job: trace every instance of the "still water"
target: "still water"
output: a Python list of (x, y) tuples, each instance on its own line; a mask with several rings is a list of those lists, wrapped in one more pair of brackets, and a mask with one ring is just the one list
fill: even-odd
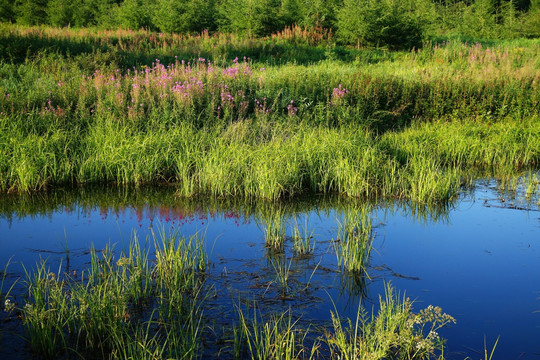
[[(359, 301), (369, 310), (376, 305), (387, 281), (414, 301), (415, 312), (433, 304), (457, 319), (457, 324), (440, 330), (439, 334), (448, 340), (446, 356), (450, 359), (484, 359), (484, 337), (489, 347), (501, 336), (495, 352), (496, 359), (540, 359), (540, 214), (537, 201), (527, 202), (498, 191), (494, 182), (482, 182), (450, 204), (432, 208), (407, 203), (373, 203), (371, 217), (375, 236), (366, 277), (360, 280), (346, 277), (338, 271), (333, 239), (337, 238), (339, 219), (351, 202), (317, 197), (278, 204), (258, 204), (220, 200), (188, 200), (176, 198), (173, 189), (103, 189), (59, 191), (48, 194), (21, 196), (4, 195), (0, 200), (0, 264), (2, 268), (9, 262), (7, 281), (12, 282), (34, 266), (39, 259), (46, 259), (51, 269), (81, 271), (88, 263), (90, 246), (100, 249), (111, 243), (119, 251), (135, 236), (152, 248), (151, 233), (161, 231), (179, 231), (183, 236), (204, 235), (211, 261), (208, 281), (215, 283), (212, 301), (217, 321), (229, 322), (234, 316), (233, 304), (257, 301), (262, 312), (282, 311), (289, 308), (307, 324), (327, 326), (333, 306), (343, 316), (355, 317)], [(270, 257), (264, 243), (264, 213), (280, 208), (290, 236), (295, 223), (307, 227), (315, 242), (315, 254), (304, 259), (293, 256), (291, 240), (285, 243), (285, 254), (278, 259)], [(6, 331), (0, 339), (0, 357), (31, 358), (20, 339)], [(275, 261), (280, 261), (290, 268), (289, 296), (282, 298), (275, 282)], [(22, 289), (23, 281), (19, 281), (13, 290), (14, 295)]]

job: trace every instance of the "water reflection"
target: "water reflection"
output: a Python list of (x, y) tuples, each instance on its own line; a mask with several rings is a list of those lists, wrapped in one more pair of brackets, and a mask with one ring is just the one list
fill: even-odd
[[(72, 274), (80, 273), (88, 263), (91, 244), (99, 251), (112, 244), (116, 261), (130, 239), (136, 236), (143, 242), (155, 231), (179, 231), (183, 236), (205, 233), (207, 251), (210, 255), (210, 267), (205, 281), (213, 289), (207, 314), (216, 316), (216, 322), (226, 324), (236, 317), (233, 304), (256, 304), (263, 313), (279, 312), (291, 306), (294, 316), (308, 324), (328, 322), (335, 305), (343, 316), (354, 316), (359, 300), (369, 309), (376, 304), (385, 282), (390, 281), (418, 302), (418, 310), (430, 304), (442, 306), (445, 311), (458, 319), (457, 325), (440, 333), (449, 340), (450, 358), (462, 359), (475, 354), (470, 348), (482, 351), (484, 332), (490, 340), (502, 335), (496, 354), (501, 358), (511, 358), (522, 352), (527, 353), (521, 359), (531, 358), (538, 347), (538, 286), (536, 277), (540, 270), (540, 220), (533, 202), (524, 203), (530, 211), (517, 211), (493, 182), (487, 182), (450, 203), (433, 206), (405, 202), (350, 199), (316, 196), (280, 202), (256, 202), (239, 199), (198, 198), (188, 199), (177, 197), (174, 188), (108, 188), (61, 189), (48, 193), (0, 196), (1, 265), (12, 259), (7, 280), (13, 282), (22, 272), (20, 264), (31, 267), (39, 257), (46, 258), (50, 267), (57, 269), (61, 266)], [(363, 259), (361, 269), (344, 269), (335, 254), (340, 245), (362, 234), (369, 236), (373, 249)], [(299, 250), (298, 239), (307, 240), (303, 251)]]

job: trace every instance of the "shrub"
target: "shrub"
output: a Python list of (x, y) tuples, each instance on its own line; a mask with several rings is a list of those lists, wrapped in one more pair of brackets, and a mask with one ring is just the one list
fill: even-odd
[(337, 12), (337, 31), (338, 39), (343, 43), (360, 47), (386, 47), (390, 49), (407, 49), (421, 46), (423, 35), (423, 17), (416, 14), (417, 5), (415, 1), (404, 2), (399, 0), (382, 0), (378, 1), (368, 0), (345, 0), (343, 7)]

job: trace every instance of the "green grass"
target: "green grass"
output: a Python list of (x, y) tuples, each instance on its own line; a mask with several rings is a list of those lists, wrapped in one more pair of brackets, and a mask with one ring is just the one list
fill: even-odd
[(367, 205), (361, 205), (358, 207), (351, 207), (344, 212), (340, 221), (338, 218), (338, 236), (334, 241), (334, 245), (338, 266), (341, 270), (368, 276), (367, 271), (367, 266), (369, 262), (374, 236), (372, 228), (371, 212), (371, 207)]
[(265, 320), (255, 311), (251, 317), (239, 307), (237, 307), (239, 324), (235, 331), (234, 344), (236, 358), (244, 358), (244, 354), (247, 353), (247, 357), (254, 360), (277, 359), (311, 359), (316, 358), (317, 352), (319, 346), (317, 342), (309, 346), (305, 346), (304, 342), (308, 333), (307, 330), (300, 328), (292, 318), (290, 310), (276, 315), (270, 316), (269, 320)]
[(274, 206), (260, 206), (259, 211), (256, 217), (256, 222), (261, 229), (264, 235), (266, 247), (272, 252), (277, 253), (284, 253), (284, 244), (286, 237), (287, 224), (289, 220), (286, 212), (287, 210), (285, 204), (277, 204)]
[(204, 268), (205, 261), (204, 248), (199, 240), (182, 238), (176, 233), (166, 234), (162, 232), (154, 238), (157, 248), (155, 263), (150, 260), (148, 250), (139, 246), (139, 240), (134, 236), (127, 251), (116, 252), (109, 246), (99, 252), (91, 248), (89, 269), (76, 278), (69, 275), (60, 267), (57, 272), (51, 272), (45, 260), (38, 264), (35, 270), (26, 272), (28, 295), (27, 303), (20, 309), (27, 340), (33, 353), (43, 358), (92, 354), (101, 358), (155, 358), (168, 357), (197, 358), (200, 351), (200, 340), (202, 325), (201, 303), (203, 299), (202, 282), (194, 280)]
[[(436, 331), (456, 321), (437, 307), (430, 306), (413, 314), (411, 300), (396, 293), (390, 283), (385, 287), (386, 295), (380, 298), (377, 313), (373, 315), (359, 305), (357, 320), (341, 319), (336, 311), (329, 314), (332, 320), (322, 326), (313, 326), (292, 310), (274, 309), (270, 311), (264, 308), (265, 301), (255, 302), (246, 310), (238, 305), (233, 315), (233, 326), (225, 325), (222, 337), (216, 337), (215, 327), (210, 324), (216, 314), (210, 299), (215, 293), (207, 282), (213, 276), (207, 273), (209, 265), (204, 238), (199, 235), (184, 239), (178, 233), (161, 230), (153, 233), (152, 238), (141, 243), (134, 233), (127, 248), (118, 250), (110, 245), (101, 250), (91, 249), (89, 266), (78, 277), (61, 266), (52, 271), (46, 261), (42, 261), (33, 269), (26, 270), (24, 303), (10, 310), (20, 314), (25, 338), (33, 355), (46, 359), (78, 357), (90, 357), (100, 359), (195, 359), (217, 353), (239, 359), (372, 359), (419, 359), (444, 358), (444, 342)], [(288, 261), (284, 254), (278, 254), (270, 260), (276, 274), (275, 283), (281, 301), (299, 296), (310, 296), (303, 289), (301, 294), (289, 283), (293, 258)], [(368, 206), (344, 215), (348, 222), (342, 231), (352, 237), (369, 230)], [(155, 256), (148, 249), (151, 239), (155, 245)]]
[(396, 293), (391, 284), (387, 284), (385, 290), (385, 297), (379, 297), (379, 309), (376, 315), (371, 315), (359, 305), (356, 319), (341, 319), (337, 313), (332, 315), (334, 329), (333, 333), (328, 333), (325, 340), (331, 351), (330, 358), (341, 359), (425, 359), (444, 358), (444, 341), (439, 337), (437, 330), (450, 324), (455, 323), (455, 319), (445, 313), (438, 307), (429, 306), (415, 314), (412, 310), (412, 302), (407, 298)]
[[(522, 170), (537, 169), (539, 161), (539, 104), (537, 40), (524, 40), (483, 45), (455, 41), (427, 45), (419, 52), (385, 52), (347, 49), (349, 61), (314, 59), (305, 63), (269, 63), (264, 54), (264, 41), (281, 41), (277, 36), (273, 40), (214, 37), (156, 37), (148, 41), (146, 32), (107, 32), (4, 26), (0, 42), (14, 57), (0, 61), (0, 190), (4, 192), (30, 192), (60, 185), (111, 183), (130, 185), (174, 183), (180, 196), (246, 197), (276, 200), (308, 193), (337, 193), (348, 197), (401, 198), (423, 203), (445, 202), (456, 196), (462, 186), (479, 177), (505, 177)], [(181, 50), (197, 46), (209, 49), (222, 48), (202, 61), (192, 52), (183, 64)], [(125, 62), (128, 57), (147, 51), (155, 54), (149, 62)], [(235, 47), (261, 56), (234, 62)], [(29, 52), (18, 53), (16, 47), (33, 43)], [(174, 58), (168, 40), (177, 45), (179, 58)], [(46, 42), (55, 42), (55, 51), (44, 51)], [(97, 57), (91, 66), (79, 66), (91, 56)]]
[(293, 243), (293, 250), (296, 256), (301, 257), (299, 258), (312, 256), (315, 249), (315, 245), (314, 230), (310, 230), (308, 222), (308, 215), (304, 215), (304, 223), (299, 225), (298, 220), (295, 216), (295, 222), (293, 228), (293, 233), (292, 237)]

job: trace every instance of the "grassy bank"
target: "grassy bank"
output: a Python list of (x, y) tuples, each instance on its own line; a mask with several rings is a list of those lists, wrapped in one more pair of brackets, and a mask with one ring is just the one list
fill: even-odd
[[(443, 202), (456, 195), (460, 187), (479, 175), (504, 177), (538, 167), (540, 147), (538, 42), (521, 40), (488, 46), (455, 42), (428, 45), (420, 51), (391, 53), (344, 50), (346, 61), (314, 56), (307, 66), (292, 62), (294, 56), (285, 54), (287, 65), (268, 61), (265, 51), (273, 42), (294, 50), (297, 42), (294, 38), (249, 39), (220, 36), (185, 37), (132, 32), (100, 32), (7, 26), (0, 42), (7, 50), (31, 42), (24, 56), (15, 50), (0, 65), (0, 190), (26, 192), (57, 185), (101, 183), (138, 184), (165, 182), (175, 183), (181, 196), (210, 195), (278, 199), (308, 192), (336, 193), (354, 197), (392, 197), (424, 202)], [(137, 53), (155, 54), (166, 59), (141, 66)], [(55, 51), (41, 51), (48, 42), (56, 42)], [(236, 50), (252, 56), (235, 58)], [(204, 49), (220, 52), (207, 57)], [(182, 48), (190, 57), (182, 60)], [(319, 50), (322, 45), (304, 45)], [(172, 56), (178, 49), (181, 57)]]

